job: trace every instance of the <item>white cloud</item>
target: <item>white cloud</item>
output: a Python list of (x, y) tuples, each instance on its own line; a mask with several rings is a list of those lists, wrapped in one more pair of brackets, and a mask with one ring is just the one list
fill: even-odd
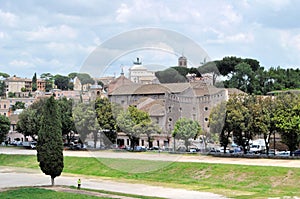
[(117, 14), (116, 18), (117, 22), (123, 23), (127, 21), (130, 15), (131, 10), (128, 8), (127, 4), (124, 3), (123, 2), (117, 10), (116, 13)]
[(282, 47), (286, 49), (295, 49), (300, 52), (300, 33), (295, 33), (292, 31), (280, 31), (280, 39)]
[(34, 66), (30, 63), (26, 61), (22, 60), (14, 60), (10, 62), (9, 65), (15, 67), (31, 67)]
[(37, 28), (37, 30), (27, 32), (26, 34), (29, 41), (59, 41), (72, 40), (76, 38), (77, 36), (77, 31), (74, 29), (66, 25), (60, 25), (58, 26), (46, 27), (42, 26)]
[(9, 12), (2, 11), (0, 8), (0, 24), (5, 26), (14, 27), (16, 25), (18, 17), (14, 14)]

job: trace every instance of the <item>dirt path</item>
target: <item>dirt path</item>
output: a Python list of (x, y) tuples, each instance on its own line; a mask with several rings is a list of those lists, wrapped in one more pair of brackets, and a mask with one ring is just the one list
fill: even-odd
[[(112, 192), (126, 193), (128, 194), (148, 196), (167, 198), (178, 199), (187, 199), (185, 198), (194, 199), (202, 198), (209, 199), (225, 199), (226, 197), (216, 194), (205, 192), (194, 191), (176, 188), (171, 188), (159, 186), (155, 186), (144, 184), (138, 184), (126, 182), (122, 182), (98, 178), (94, 178), (83, 176), (81, 176), (82, 188), (93, 189), (94, 190), (104, 190)], [(50, 177), (45, 175), (38, 170), (28, 169), (24, 169), (9, 167), (0, 167), (0, 190), (8, 188), (30, 186), (37, 186), (39, 187), (51, 184), (50, 183)], [(55, 184), (58, 188), (54, 188), (58, 190), (69, 191), (68, 189), (63, 189), (63, 187), (70, 186), (77, 186), (76, 181), (77, 183), (78, 176), (62, 175), (62, 176), (55, 178)], [(82, 193), (93, 194), (88, 191), (86, 192), (81, 189), (80, 192)], [(77, 192), (77, 190), (72, 190), (72, 192)], [(121, 196), (116, 197), (121, 199)]]

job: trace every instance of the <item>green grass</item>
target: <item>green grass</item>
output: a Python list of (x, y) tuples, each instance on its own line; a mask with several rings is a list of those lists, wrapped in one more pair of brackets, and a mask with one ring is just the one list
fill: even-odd
[[(116, 159), (72, 157), (65, 157), (64, 162), (65, 164), (63, 172), (72, 174), (96, 176), (113, 179), (122, 180), (139, 183), (143, 183), (173, 187), (183, 188), (201, 191), (206, 191), (220, 194), (235, 198), (263, 198), (272, 197), (295, 196), (300, 196), (300, 168), (290, 168), (278, 167), (234, 165), (224, 164), (194, 163), (172, 162), (165, 165), (160, 165), (160, 169), (147, 172), (129, 172), (129, 169), (144, 170), (133, 166), (143, 167), (145, 165), (154, 165), (160, 163), (156, 161), (142, 160)], [(14, 166), (32, 168), (38, 168), (38, 164), (35, 156), (9, 155), (0, 155), (0, 166)], [(112, 165), (121, 165), (121, 167), (114, 168)], [(124, 170), (120, 169), (122, 166), (129, 168)]]
[(101, 197), (85, 195), (81, 194), (58, 192), (52, 190), (48, 190), (40, 188), (17, 188), (19, 189), (14, 189), (2, 192), (1, 191), (0, 198), (1, 199), (14, 199), (18, 198), (27, 199), (51, 199), (55, 198), (60, 199), (91, 199), (108, 198), (106, 197)]

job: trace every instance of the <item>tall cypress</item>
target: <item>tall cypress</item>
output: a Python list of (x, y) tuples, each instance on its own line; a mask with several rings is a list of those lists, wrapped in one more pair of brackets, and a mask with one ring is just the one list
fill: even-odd
[(41, 123), (40, 129), (38, 134), (37, 149), (37, 158), (40, 167), (44, 174), (51, 176), (51, 181), (52, 187), (54, 184), (54, 178), (60, 175), (64, 167), (63, 156), (62, 128), (61, 119), (59, 112), (59, 107), (53, 96), (47, 99), (45, 104), (43, 108)]
[(34, 75), (32, 79), (32, 90), (33, 92), (37, 90), (37, 77), (35, 72)]

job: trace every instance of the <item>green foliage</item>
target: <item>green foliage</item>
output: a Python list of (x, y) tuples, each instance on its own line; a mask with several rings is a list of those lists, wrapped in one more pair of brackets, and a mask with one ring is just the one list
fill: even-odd
[(16, 97), (15, 93), (11, 92), (8, 93), (8, 98), (12, 98)]
[[(129, 106), (127, 110), (123, 111), (121, 111), (116, 120), (119, 128), (122, 131), (128, 136), (131, 141), (131, 146), (133, 149), (135, 145), (136, 146), (138, 139), (139, 138), (141, 134), (146, 133), (146, 127), (150, 132), (150, 129), (153, 130), (151, 126), (151, 121), (150, 117), (148, 113), (140, 110), (133, 106)], [(145, 127), (145, 129), (141, 130), (142, 125), (143, 126)]]
[(290, 151), (293, 151), (298, 148), (298, 147), (300, 143), (300, 104), (299, 100), (300, 100), (299, 96), (294, 94), (284, 94), (286, 95), (282, 95), (278, 96), (276, 101), (277, 103), (277, 108), (274, 119), (277, 128), (280, 133), (281, 131), (281, 136), (283, 143), (285, 143), (288, 147)]
[(6, 89), (4, 81), (0, 81), (0, 96), (4, 96), (6, 92)]
[(89, 84), (94, 84), (95, 82), (90, 76), (89, 74), (85, 73), (78, 73), (77, 76), (79, 79), (82, 85)]
[(187, 82), (187, 80), (185, 76), (184, 76), (178, 71), (173, 67), (171, 68), (169, 68), (163, 71), (159, 71), (155, 72), (155, 75), (158, 79), (160, 83), (174, 83)]
[(71, 99), (68, 100), (67, 98), (63, 97), (57, 101), (59, 108), (60, 111), (59, 112), (61, 117), (62, 127), (62, 135), (67, 137), (68, 143), (70, 143), (70, 142), (73, 137), (71, 132), (75, 132), (76, 130), (73, 117), (72, 110), (73, 100)]
[(41, 169), (46, 175), (51, 175), (52, 185), (54, 185), (54, 178), (60, 175), (62, 171), (64, 166), (63, 157), (63, 151), (61, 118), (59, 113), (59, 109), (58, 105), (53, 96), (51, 96), (46, 102), (43, 108), (40, 129), (38, 133), (37, 150), (37, 160)]
[(77, 103), (73, 108), (73, 118), (77, 132), (79, 133), (81, 141), (84, 143), (87, 137), (90, 133), (94, 133), (94, 138), (97, 139), (97, 135), (100, 129), (99, 123), (98, 123), (96, 114), (95, 105), (94, 103)]
[(69, 82), (69, 77), (60, 75), (55, 75), (54, 78), (54, 83), (57, 87), (59, 89), (64, 90), (68, 90)]
[(108, 99), (109, 98), (97, 98), (95, 102), (95, 106), (97, 115), (97, 119), (101, 129), (104, 130), (103, 133), (110, 143), (115, 143), (116, 139), (117, 139), (116, 124), (116, 120), (113, 114), (112, 109), (112, 105)]
[(29, 108), (27, 109), (22, 111), (22, 113), (20, 113), (18, 123), (17, 121), (17, 126), (16, 130), (21, 133), (25, 136), (30, 136), (33, 138), (35, 138), (38, 134), (40, 126), (40, 120), (41, 116), (38, 114), (36, 109)]
[(12, 110), (14, 111), (18, 109), (25, 109), (25, 103), (20, 101), (18, 101), (12, 106)]
[(71, 199), (99, 199), (103, 198), (104, 199), (108, 197), (100, 197), (82, 194), (70, 193), (62, 192), (51, 190), (39, 188), (31, 188), (25, 187), (23, 188), (18, 188), (1, 192), (1, 198), (10, 199), (18, 198), (27, 199), (41, 199), (39, 198), (48, 199), (58, 198)]
[[(162, 161), (137, 160), (131, 159), (124, 159), (120, 160), (116, 159), (101, 158), (97, 159), (93, 157), (74, 157), (66, 156), (65, 161), (64, 173), (69, 173), (79, 175), (91, 176), (96, 176), (113, 179), (122, 180), (126, 179), (140, 183), (159, 185), (170, 187), (182, 188), (217, 193), (224, 195), (230, 198), (259, 198), (296, 196), (300, 196), (299, 186), (300, 168), (293, 168), (270, 166), (254, 166), (231, 164), (220, 164), (181, 162), (170, 162), (164, 167), (158, 170), (148, 172), (136, 173), (132, 173), (124, 172), (107, 166), (102, 162), (108, 162), (119, 161), (124, 166), (129, 164), (133, 166), (138, 164), (149, 165), (158, 164)], [(0, 166), (9, 166), (31, 168), (37, 165), (35, 157), (28, 155), (12, 155), (0, 154)]]
[(10, 122), (8, 118), (9, 117), (3, 116), (5, 115), (0, 115), (0, 143), (1, 143), (5, 140), (10, 128)]
[(0, 72), (0, 76), (4, 77), (2, 78), (6, 78), (10, 77), (10, 75), (6, 73)]
[(156, 124), (151, 121), (151, 122), (147, 121), (143, 121), (133, 127), (133, 130), (139, 134), (140, 135), (145, 134), (147, 136), (147, 140), (149, 145), (148, 147), (153, 147), (151, 146), (152, 136), (155, 134), (160, 134), (162, 131), (162, 129)]
[(30, 136), (34, 139), (37, 136), (40, 129), (40, 125), (42, 114), (43, 108), (45, 104), (46, 101), (44, 99), (40, 99), (32, 104), (29, 108), (23, 110), (22, 113), (20, 113), (18, 121), (16, 130), (21, 133), (25, 136)]
[(216, 80), (217, 78), (220, 74), (219, 69), (217, 67), (217, 61), (211, 61), (213, 62), (208, 62), (203, 65), (198, 67), (197, 72), (198, 70), (200, 74), (211, 73), (212, 73), (213, 77), (213, 85), (217, 84), (216, 83)]
[(37, 90), (37, 77), (35, 72), (32, 79), (32, 90), (33, 92)]
[(69, 79), (74, 79), (77, 75), (79, 73), (75, 72), (70, 73), (68, 75)]
[(224, 147), (224, 151), (226, 151), (226, 149), (229, 143), (229, 138), (231, 134), (231, 129), (229, 129), (229, 126), (227, 122), (226, 123), (227, 118), (227, 114), (228, 112), (226, 110), (227, 103), (226, 102), (222, 102), (214, 107), (213, 108), (210, 114), (209, 119), (209, 125), (211, 134), (215, 135), (219, 138), (220, 144), (220, 145)]
[(54, 78), (52, 74), (50, 73), (44, 73), (40, 75), (40, 78), (46, 81), (46, 85), (45, 88), (46, 92), (49, 92), (53, 87), (53, 83), (54, 79), (52, 78)]
[(172, 133), (173, 137), (184, 140), (186, 149), (188, 149), (189, 143), (189, 139), (196, 139), (196, 137), (200, 134), (202, 130), (200, 124), (196, 121), (186, 118), (180, 118), (180, 119), (176, 121), (173, 132)]

